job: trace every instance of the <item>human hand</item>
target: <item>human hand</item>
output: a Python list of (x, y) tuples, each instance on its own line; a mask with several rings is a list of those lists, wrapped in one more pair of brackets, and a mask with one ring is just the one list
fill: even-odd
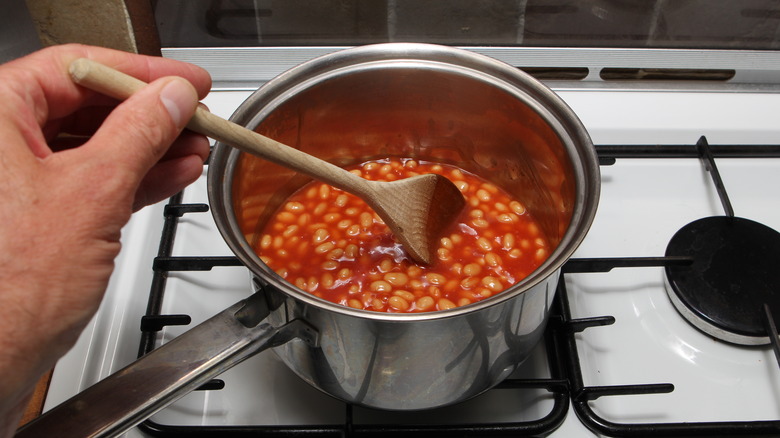
[[(133, 211), (171, 196), (199, 177), (209, 151), (206, 138), (182, 129), (192, 115), (199, 99), (208, 93), (211, 83), (208, 74), (199, 67), (167, 59), (148, 57), (94, 47), (69, 45), (49, 48), (0, 66), (0, 249), (0, 369), (4, 376), (0, 391), (0, 437), (13, 432), (35, 382), (71, 347), (100, 304), (120, 248), (120, 233)], [(151, 83), (122, 104), (73, 84), (67, 72), (70, 62), (81, 57), (89, 58)]]

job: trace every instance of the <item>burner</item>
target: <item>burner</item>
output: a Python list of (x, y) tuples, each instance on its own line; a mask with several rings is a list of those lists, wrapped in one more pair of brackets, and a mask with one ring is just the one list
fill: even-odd
[(667, 247), (666, 256), (690, 256), (694, 259), (690, 266), (666, 266), (667, 292), (678, 311), (692, 324), (706, 333), (724, 341), (744, 345), (763, 345), (769, 343), (765, 323), (764, 304), (768, 304), (776, 321), (780, 320), (780, 233), (762, 224), (743, 218), (728, 216), (715, 216), (697, 220), (686, 225), (673, 236)]

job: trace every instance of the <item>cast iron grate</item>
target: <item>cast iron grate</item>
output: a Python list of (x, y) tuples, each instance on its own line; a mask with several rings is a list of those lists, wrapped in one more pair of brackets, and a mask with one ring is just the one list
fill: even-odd
[[(575, 338), (576, 333), (592, 327), (607, 326), (615, 322), (613, 316), (603, 316), (571, 320), (569, 305), (565, 282), (561, 278), (556, 298), (561, 320), (553, 320), (566, 328), (557, 331), (567, 375), (570, 389), (572, 406), (580, 421), (593, 432), (607, 436), (632, 437), (675, 437), (696, 436), (719, 437), (752, 436), (776, 436), (780, 434), (780, 421), (707, 422), (655, 423), (617, 423), (605, 419), (594, 411), (588, 403), (604, 396), (617, 396), (668, 393), (675, 389), (671, 383), (601, 386), (588, 386), (584, 384)], [(658, 257), (626, 259), (619, 258), (587, 259), (572, 259), (564, 267), (562, 276), (568, 273), (608, 272), (617, 267), (647, 267), (690, 263), (685, 257)]]
[[(704, 422), (652, 423), (618, 423), (607, 420), (595, 412), (589, 403), (601, 397), (608, 396), (634, 395), (668, 393), (675, 389), (671, 383), (601, 386), (585, 386), (574, 333), (593, 327), (608, 326), (616, 321), (611, 315), (572, 320), (565, 281), (561, 279), (556, 297), (564, 329), (556, 331), (560, 338), (560, 351), (565, 357), (561, 358), (565, 364), (573, 410), (584, 425), (594, 432), (606, 436), (635, 437), (667, 437), (698, 436), (717, 437), (754, 436), (780, 436), (780, 420), (754, 421)], [(601, 164), (609, 165), (619, 158), (693, 158), (705, 161), (715, 158), (780, 158), (780, 145), (708, 145), (705, 137), (701, 137), (695, 145), (647, 146), (607, 146), (597, 147)], [(688, 257), (642, 257), (636, 258), (611, 258), (571, 259), (562, 269), (562, 275), (570, 273), (608, 272), (618, 267), (652, 267), (681, 266), (693, 263)], [(719, 193), (723, 187), (717, 186)], [(701, 145), (706, 146), (703, 153)], [(778, 336), (774, 336), (776, 345)]]

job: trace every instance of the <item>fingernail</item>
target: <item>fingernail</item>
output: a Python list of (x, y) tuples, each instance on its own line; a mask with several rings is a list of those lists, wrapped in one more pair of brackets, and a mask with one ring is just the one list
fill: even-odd
[(197, 100), (197, 96), (191, 86), (180, 79), (174, 79), (164, 86), (160, 93), (160, 99), (176, 126), (181, 129), (185, 126), (188, 121), (185, 117), (189, 116), (195, 107)]

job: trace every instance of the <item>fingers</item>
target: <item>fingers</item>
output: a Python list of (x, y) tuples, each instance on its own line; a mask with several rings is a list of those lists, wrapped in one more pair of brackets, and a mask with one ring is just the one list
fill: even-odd
[(48, 120), (65, 117), (87, 104), (110, 104), (110, 100), (73, 83), (68, 73), (68, 68), (71, 62), (78, 58), (85, 57), (117, 69), (147, 82), (166, 76), (178, 76), (184, 78), (193, 85), (199, 99), (205, 97), (211, 87), (211, 79), (206, 71), (195, 65), (159, 57), (151, 57), (97, 47), (71, 44), (47, 48), (0, 66), (3, 76), (23, 85), (25, 89), (17, 90), (37, 106), (36, 116), (41, 127)]
[(204, 136), (185, 130), (164, 155), (160, 162), (153, 166), (141, 182), (136, 193), (133, 209), (135, 211), (143, 207), (163, 200), (177, 193), (193, 182), (202, 174), (203, 164), (208, 157), (209, 151), (209, 140)]
[(198, 155), (188, 155), (182, 157), (160, 162), (149, 171), (136, 192), (132, 207), (134, 211), (163, 200), (180, 191), (190, 184), (197, 180), (203, 171), (203, 162)]
[[(102, 192), (119, 193), (129, 209), (140, 186), (139, 199), (142, 203), (153, 202), (168, 196), (196, 178), (208, 153), (208, 145), (204, 137), (188, 134), (176, 140), (186, 122), (192, 115), (198, 101), (208, 93), (212, 81), (206, 71), (194, 65), (157, 57), (148, 57), (102, 48), (78, 45), (65, 45), (48, 48), (0, 66), (0, 94), (6, 104), (6, 113), (15, 117), (4, 117), (5, 123), (20, 133), (18, 144), (27, 145), (26, 152), (20, 147), (17, 155), (35, 164), (33, 157), (83, 170), (84, 184), (115, 185)], [(69, 65), (74, 60), (82, 57), (91, 59), (124, 72), (151, 84), (122, 104), (74, 84), (68, 72)], [(58, 158), (52, 155), (56, 151), (68, 152)]]
[(202, 164), (207, 160), (210, 152), (209, 140), (203, 135), (185, 129), (166, 152), (161, 161), (184, 157), (190, 155), (197, 155), (200, 159)]
[[(103, 167), (111, 169), (116, 183), (124, 185), (129, 194), (133, 194), (145, 175), (165, 154), (195, 110), (198, 103), (197, 91), (186, 81), (180, 78), (163, 78), (152, 83), (118, 106), (105, 120), (89, 141), (75, 151), (82, 159), (100, 163)], [(197, 154), (202, 152), (203, 146), (195, 149)]]

